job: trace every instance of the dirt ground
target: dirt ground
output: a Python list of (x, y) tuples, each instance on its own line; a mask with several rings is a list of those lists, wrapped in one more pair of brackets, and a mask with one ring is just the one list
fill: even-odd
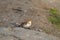
[(53, 7), (55, 7), (59, 9), (60, 7), (60, 3), (59, 5), (60, 1), (60, 0), (48, 0), (50, 1), (46, 0), (0, 0), (0, 27), (13, 27), (15, 26), (10, 23), (20, 23), (28, 20), (32, 20), (32, 26), (30, 27), (32, 31), (33, 30), (45, 32), (49, 34), (50, 34), (60, 37), (60, 29), (59, 31), (55, 29), (54, 25), (53, 25), (49, 22), (47, 18), (48, 18), (49, 14), (49, 9)]

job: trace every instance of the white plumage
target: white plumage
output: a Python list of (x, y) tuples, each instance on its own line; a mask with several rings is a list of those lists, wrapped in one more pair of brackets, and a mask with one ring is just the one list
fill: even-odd
[(24, 25), (23, 23), (23, 27), (28, 28), (31, 26), (31, 21), (26, 22)]

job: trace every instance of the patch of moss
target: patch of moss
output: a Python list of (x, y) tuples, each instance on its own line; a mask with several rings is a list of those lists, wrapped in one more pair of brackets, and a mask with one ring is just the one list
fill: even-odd
[(56, 15), (58, 12), (58, 10), (54, 8), (52, 8), (48, 11), (53, 15)]
[(51, 23), (54, 24), (59, 28), (60, 28), (60, 17), (59, 12), (56, 8), (52, 8), (49, 10), (50, 14), (49, 18), (48, 18)]

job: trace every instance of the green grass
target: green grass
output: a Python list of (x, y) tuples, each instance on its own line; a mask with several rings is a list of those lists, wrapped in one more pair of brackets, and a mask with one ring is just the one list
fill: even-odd
[(60, 28), (60, 17), (59, 10), (56, 9), (56, 8), (52, 8), (49, 10), (50, 14), (49, 18), (48, 18), (51, 23), (56, 25), (57, 28)]

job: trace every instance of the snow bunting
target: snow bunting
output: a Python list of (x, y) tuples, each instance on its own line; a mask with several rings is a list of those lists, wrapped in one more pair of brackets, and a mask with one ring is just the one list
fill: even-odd
[(31, 24), (32, 26), (32, 21), (30, 20), (31, 21), (24, 22), (20, 24), (16, 24), (19, 26), (17, 27), (29, 28), (30, 28)]

